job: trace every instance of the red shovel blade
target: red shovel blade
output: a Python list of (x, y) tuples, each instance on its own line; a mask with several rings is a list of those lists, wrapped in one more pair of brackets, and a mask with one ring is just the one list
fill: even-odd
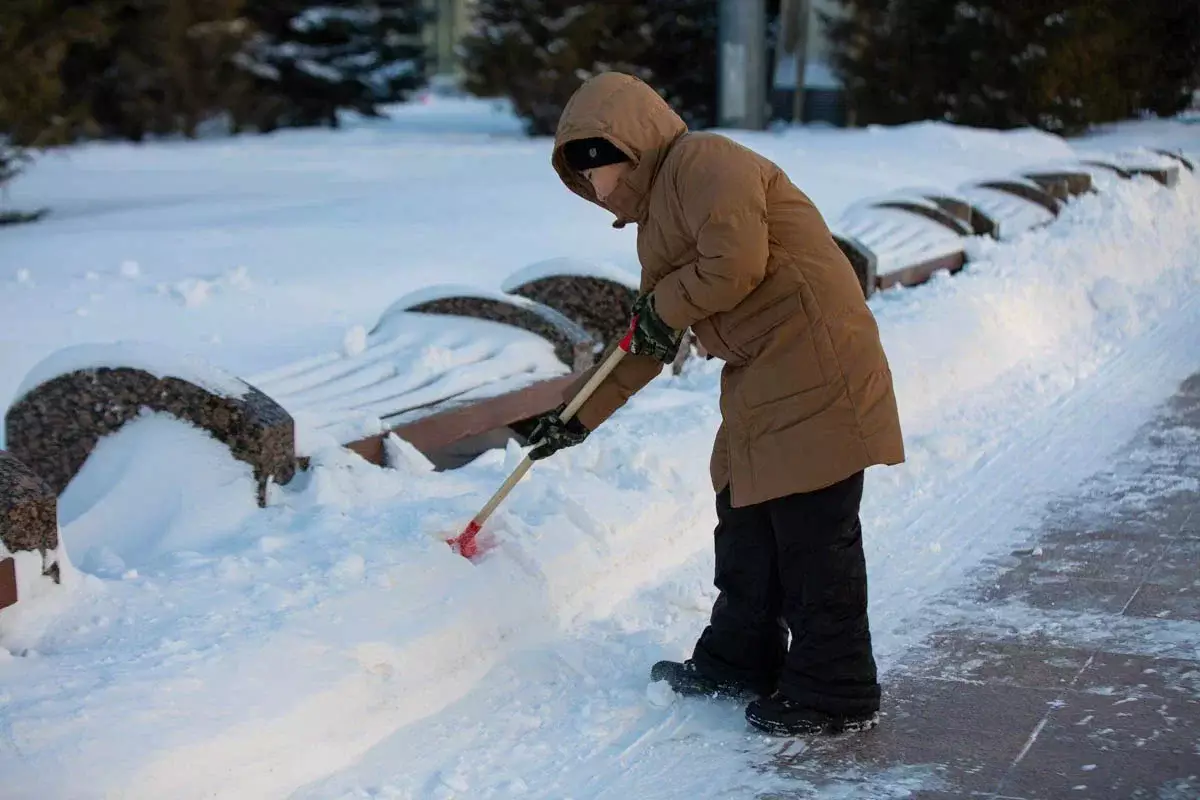
[(448, 542), (453, 550), (463, 556), (469, 559), (473, 558), (478, 552), (478, 543), (476, 537), (481, 532), (481, 527), (476, 521), (472, 520), (458, 537), (452, 539)]

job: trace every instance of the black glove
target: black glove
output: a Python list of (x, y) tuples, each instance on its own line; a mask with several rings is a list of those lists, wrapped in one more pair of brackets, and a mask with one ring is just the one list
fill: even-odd
[(533, 461), (541, 460), (561, 450), (578, 444), (584, 441), (591, 432), (575, 417), (564, 424), (560, 418), (565, 405), (552, 412), (541, 416), (527, 440), (534, 446), (528, 454)]
[(637, 319), (629, 350), (630, 354), (640, 354), (649, 355), (666, 364), (672, 363), (680, 346), (684, 331), (675, 331), (665, 324), (654, 309), (652, 292), (637, 298), (632, 308), (632, 313)]

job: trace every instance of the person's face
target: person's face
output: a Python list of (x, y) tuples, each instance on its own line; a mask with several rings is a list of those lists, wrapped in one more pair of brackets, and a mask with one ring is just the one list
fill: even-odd
[(622, 178), (631, 171), (632, 165), (627, 161), (584, 170), (583, 175), (592, 185), (595, 194), (602, 203), (615, 189)]

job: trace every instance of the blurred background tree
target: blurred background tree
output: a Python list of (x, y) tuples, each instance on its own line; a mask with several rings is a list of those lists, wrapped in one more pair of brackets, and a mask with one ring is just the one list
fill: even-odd
[[(692, 128), (710, 127), (716, 122), (718, 5), (716, 0), (598, 0), (585, 2), (562, 0), (477, 0), (474, 31), (462, 40), (461, 51), (466, 89), (478, 95), (508, 97), (532, 135), (552, 135), (563, 107), (573, 92), (588, 77), (609, 70), (628, 72), (650, 83)], [(778, 13), (779, 0), (768, 0), (768, 13)]]
[(934, 118), (964, 125), (999, 128), (1030, 126), (1065, 135), (1080, 133), (1091, 124), (1134, 116), (1145, 110), (1169, 116), (1185, 108), (1200, 82), (1200, 11), (1196, 4), (1175, 0), (919, 0), (840, 0), (838, 13), (821, 15), (834, 49), (834, 69), (842, 78), (857, 124), (894, 124)]
[[(335, 125), (345, 109), (375, 117), (382, 105), (404, 101), (425, 84), (436, 67), (440, 86), (451, 75), (474, 94), (509, 98), (531, 134), (551, 134), (569, 96), (587, 77), (606, 70), (624, 70), (646, 79), (695, 128), (710, 127), (718, 117), (718, 0), (55, 0), (1, 0), (0, 5), (0, 185), (19, 170), (29, 150), (95, 138), (197, 137), (207, 131), (269, 131), (292, 126)], [(815, 0), (811, 24), (839, 78), (850, 124), (899, 123), (929, 119), (996, 128), (1034, 126), (1059, 134), (1075, 134), (1096, 123), (1148, 113), (1171, 115), (1188, 106), (1200, 84), (1200, 11), (1195, 0)], [(766, 0), (769, 66), (781, 0)]]
[(479, 0), (476, 6), (475, 29), (461, 44), (466, 90), (483, 96), (507, 96), (533, 136), (552, 134), (565, 103), (576, 88), (589, 76), (608, 70), (628, 72), (648, 80), (651, 70), (637, 63), (654, 42), (647, 5), (637, 0)]
[(205, 122), (222, 122), (236, 129), (268, 130), (291, 125), (336, 125), (338, 110), (349, 109), (376, 116), (380, 104), (403, 100), (425, 80), (423, 31), (429, 16), (423, 0), (327, 0), (318, 4), (307, 0), (93, 0), (85, 4), (63, 0), (4, 0), (0, 7), (0, 130), (13, 146), (36, 147), (101, 136), (139, 141), (150, 135), (197, 136)]
[(402, 101), (425, 82), (426, 47), (422, 35), (431, 14), (420, 0), (380, 0), (370, 3), (347, 0), (330, 0), (320, 5), (300, 0), (245, 0), (245, 14), (254, 32), (237, 62), (251, 77), (253, 89), (246, 97), (250, 102), (238, 108), (237, 125), (263, 130), (294, 126), (325, 125), (337, 127), (339, 110), (350, 109), (368, 116), (378, 116), (378, 105)]

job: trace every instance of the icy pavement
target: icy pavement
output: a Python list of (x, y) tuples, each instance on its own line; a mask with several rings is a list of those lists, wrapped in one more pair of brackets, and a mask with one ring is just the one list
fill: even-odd
[(1022, 547), (982, 568), (971, 592), (957, 592), (936, 608), (943, 625), (886, 676), (883, 725), (867, 735), (805, 745), (794, 740), (780, 742), (768, 768), (796, 779), (796, 791), (761, 796), (775, 799), (819, 797), (1030, 800), (1073, 798), (1159, 798), (1169, 800), (1200, 797), (1200, 375), (1186, 380), (1161, 415), (1124, 449), (1112, 469), (1089, 479), (1079, 496), (1053, 502), (1047, 518)]

